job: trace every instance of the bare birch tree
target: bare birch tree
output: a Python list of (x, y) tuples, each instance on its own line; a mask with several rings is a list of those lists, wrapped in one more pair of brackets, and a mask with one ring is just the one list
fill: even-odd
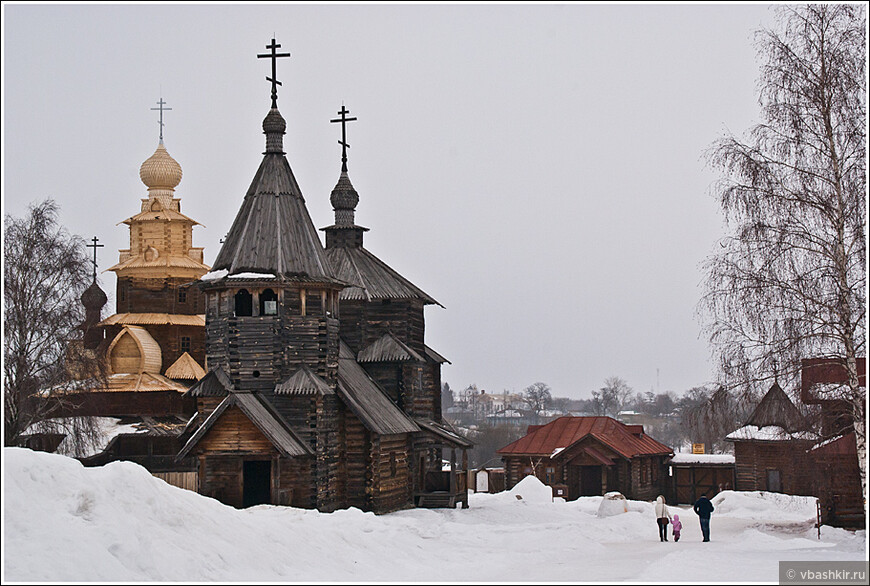
[(714, 189), (730, 229), (707, 265), (706, 291), (699, 308), (729, 389), (776, 377), (793, 388), (799, 378), (800, 358), (825, 357), (838, 359), (848, 372), (848, 384), (841, 396), (852, 405), (862, 483), (866, 495), (865, 389), (859, 385), (855, 359), (866, 356), (866, 179), (865, 127), (866, 123), (866, 5), (823, 4), (778, 7), (777, 30), (759, 31), (755, 41), (762, 63), (759, 87), (763, 122), (752, 128), (746, 142), (729, 135), (717, 140), (708, 153), (710, 163), (724, 174)]
[(65, 433), (69, 438), (72, 451), (92, 440), (97, 431), (89, 418), (68, 418), (62, 422), (48, 420), (52, 415), (68, 409), (72, 402), (61, 387), (72, 383), (80, 387), (101, 381), (103, 371), (101, 363), (76, 340), (85, 314), (79, 296), (89, 283), (92, 263), (86, 256), (84, 240), (69, 233), (57, 224), (58, 207), (54, 201), (46, 200), (31, 207), (25, 218), (4, 217), (4, 446), (16, 446), (22, 434), (33, 426), (44, 432)]

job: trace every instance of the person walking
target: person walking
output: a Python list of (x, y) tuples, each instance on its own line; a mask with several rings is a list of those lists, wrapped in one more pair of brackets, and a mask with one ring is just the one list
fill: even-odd
[(710, 542), (710, 515), (715, 510), (711, 502), (707, 497), (702, 495), (695, 503), (693, 507), (694, 511), (699, 517), (703, 538), (703, 542)]
[(682, 530), (682, 525), (679, 519), (679, 515), (675, 514), (674, 513), (672, 521), (672, 529), (674, 540), (674, 542), (678, 542), (680, 538), (681, 528)]
[(670, 523), (671, 516), (665, 503), (664, 497), (660, 495), (656, 498), (655, 510), (656, 518), (659, 530), (660, 541), (664, 542), (668, 541), (667, 536), (667, 528), (669, 521)]

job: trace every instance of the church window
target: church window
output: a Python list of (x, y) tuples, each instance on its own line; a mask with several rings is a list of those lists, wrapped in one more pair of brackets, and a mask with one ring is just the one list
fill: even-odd
[(277, 315), (277, 300), (278, 302), (277, 294), (271, 289), (267, 289), (259, 295), (260, 305), (260, 315)]
[(180, 348), (181, 352), (189, 352), (191, 348), (191, 338), (188, 336), (180, 336)]
[(240, 289), (235, 295), (235, 316), (251, 316), (253, 312), (253, 299), (251, 294), (245, 289)]
[(179, 288), (181, 289), (178, 289), (178, 302), (181, 303), (186, 303), (187, 299), (187, 290), (183, 288)]

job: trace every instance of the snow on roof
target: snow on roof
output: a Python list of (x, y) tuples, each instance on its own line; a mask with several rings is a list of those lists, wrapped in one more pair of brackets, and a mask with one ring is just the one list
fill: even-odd
[(89, 418), (95, 423), (97, 430), (96, 437), (87, 439), (79, 446), (75, 445), (72, 437), (71, 430), (81, 423), (83, 418), (79, 417), (71, 417), (67, 418), (55, 418), (34, 424), (27, 428), (23, 435), (27, 435), (43, 433), (59, 433), (66, 434), (56, 451), (60, 454), (83, 458), (90, 457), (104, 451), (113, 438), (123, 434), (146, 433), (147, 429), (137, 427), (135, 424), (120, 424), (121, 419), (114, 417), (95, 417)]
[(221, 270), (212, 271), (205, 274), (200, 277), (200, 280), (203, 281), (217, 280), (225, 277), (229, 274), (227, 269), (219, 269)]
[(238, 274), (229, 275), (228, 279), (274, 279), (277, 277), (273, 274), (269, 273), (243, 272)]
[(243, 272), (230, 275), (228, 269), (220, 269), (206, 273), (206, 274), (199, 278), (202, 281), (207, 281), (218, 280), (223, 278), (234, 279), (277, 279), (276, 275), (269, 273)]
[(551, 453), (550, 458), (553, 458), (566, 448), (564, 447), (558, 447)]
[(735, 458), (733, 454), (695, 454), (682, 452), (684, 453), (675, 453), (670, 462), (672, 464), (735, 464)]
[(803, 440), (814, 440), (818, 437), (812, 432), (796, 432), (792, 433), (779, 426), (772, 426), (757, 427), (753, 425), (748, 425), (734, 431), (726, 436), (725, 440), (738, 441), (780, 441)]

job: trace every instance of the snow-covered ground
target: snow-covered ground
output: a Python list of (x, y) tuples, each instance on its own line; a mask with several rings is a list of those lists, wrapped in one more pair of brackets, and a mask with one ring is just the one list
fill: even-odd
[(697, 517), (686, 507), (671, 507), (681, 518), (684, 528), (680, 543), (659, 541), (651, 502), (627, 501), (628, 512), (598, 517), (602, 496), (552, 502), (548, 488), (529, 477), (508, 493), (470, 495), (470, 510), (416, 509), (378, 516), (352, 509), (329, 513), (263, 505), (240, 511), (188, 491), (168, 485), (133, 463), (116, 462), (100, 468), (85, 468), (72, 458), (4, 447), (3, 581), (200, 581), (481, 582), (625, 581), (640, 582), (778, 581), (778, 560), (867, 560), (866, 533), (823, 527), (820, 541), (813, 526), (814, 499), (766, 493), (722, 493), (715, 498), (710, 543), (702, 543)]

